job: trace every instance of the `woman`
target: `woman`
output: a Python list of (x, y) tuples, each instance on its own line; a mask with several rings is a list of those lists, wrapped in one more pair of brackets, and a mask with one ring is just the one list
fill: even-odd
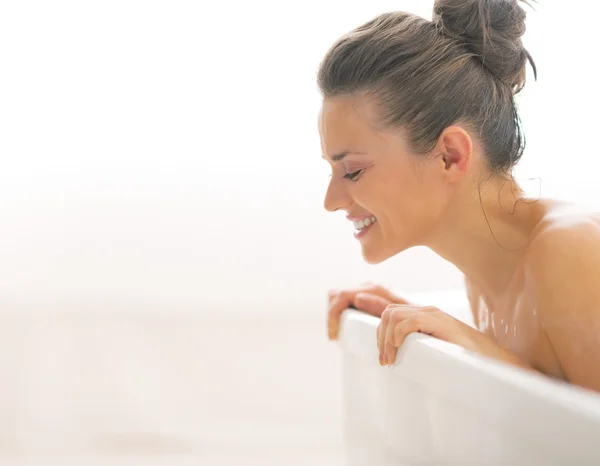
[(376, 264), (409, 248), (423, 244), (457, 266), (465, 275), (467, 292), (476, 328), (458, 321), (437, 308), (414, 305), (376, 285), (331, 293), (328, 321), (330, 339), (337, 336), (340, 314), (350, 306), (382, 318), (377, 334), (381, 365), (394, 363), (396, 351), (410, 332), (422, 332), (494, 358), (600, 392), (600, 217), (558, 201), (528, 198), (509, 174), (523, 152), (524, 144), (514, 97), (524, 87), (527, 62), (536, 67), (520, 40), (525, 31), (525, 12), (516, 0), (437, 0), (432, 22), (404, 12), (383, 14), (339, 39), (330, 49), (320, 67), (318, 81), (323, 97), (319, 126), (323, 154), (333, 169), (325, 200), (327, 211), (344, 210), (356, 228), (365, 261)]

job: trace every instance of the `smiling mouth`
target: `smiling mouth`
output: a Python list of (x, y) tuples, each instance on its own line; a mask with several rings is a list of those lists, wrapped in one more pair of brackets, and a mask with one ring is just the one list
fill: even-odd
[(353, 224), (356, 229), (357, 233), (358, 232), (371, 225), (375, 223), (377, 220), (375, 216), (371, 216), (361, 220), (353, 221)]

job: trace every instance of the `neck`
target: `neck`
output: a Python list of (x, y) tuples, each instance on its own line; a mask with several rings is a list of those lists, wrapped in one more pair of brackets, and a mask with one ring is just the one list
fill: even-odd
[(465, 186), (457, 191), (449, 203), (450, 207), (425, 245), (460, 269), (470, 281), (474, 283), (480, 291), (492, 299), (500, 297), (513, 277), (518, 266), (522, 259), (532, 231), (542, 218), (541, 205), (526, 199), (523, 192), (515, 182), (493, 178), (473, 190), (473, 185)]

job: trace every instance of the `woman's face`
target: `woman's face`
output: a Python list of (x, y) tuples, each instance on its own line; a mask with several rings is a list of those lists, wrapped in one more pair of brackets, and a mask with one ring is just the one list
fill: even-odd
[(355, 235), (361, 244), (364, 259), (369, 263), (378, 263), (408, 248), (423, 244), (439, 222), (447, 204), (449, 186), (443, 175), (444, 163), (441, 157), (418, 155), (412, 153), (406, 138), (397, 131), (384, 132), (375, 129), (376, 115), (374, 105), (347, 97), (324, 100), (319, 120), (319, 128), (323, 155), (332, 167), (332, 175), (325, 198), (325, 208), (331, 212), (341, 210), (347, 212), (349, 220), (358, 222)]

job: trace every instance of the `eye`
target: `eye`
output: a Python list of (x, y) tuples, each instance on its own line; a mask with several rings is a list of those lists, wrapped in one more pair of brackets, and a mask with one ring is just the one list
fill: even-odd
[(357, 181), (360, 177), (364, 169), (363, 169), (344, 175), (344, 178), (348, 179), (352, 181)]

